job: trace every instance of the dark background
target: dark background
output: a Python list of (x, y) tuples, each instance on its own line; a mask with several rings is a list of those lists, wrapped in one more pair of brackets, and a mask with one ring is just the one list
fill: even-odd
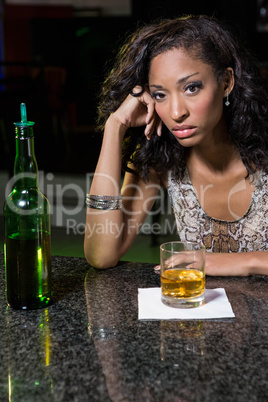
[(101, 143), (101, 134), (96, 132), (94, 128), (97, 104), (97, 97), (105, 72), (111, 65), (111, 61), (127, 33), (136, 28), (138, 22), (149, 22), (158, 18), (178, 16), (184, 14), (202, 14), (213, 15), (224, 21), (243, 34), (249, 46), (258, 59), (262, 74), (267, 74), (267, 32), (256, 27), (265, 27), (267, 16), (260, 17), (260, 5), (268, 8), (267, 1), (249, 0), (220, 0), (216, 1), (206, 0), (190, 0), (184, 1), (164, 0), (132, 0), (132, 15), (125, 17), (105, 17), (100, 10), (95, 10), (95, 17), (77, 17), (72, 7), (54, 6), (12, 6), (1, 2), (2, 46), (0, 93), (0, 170), (12, 171), (15, 152), (13, 122), (20, 120), (20, 102), (26, 102), (29, 120), (35, 121), (35, 137), (36, 153), (39, 169), (49, 172), (85, 173), (94, 171)]

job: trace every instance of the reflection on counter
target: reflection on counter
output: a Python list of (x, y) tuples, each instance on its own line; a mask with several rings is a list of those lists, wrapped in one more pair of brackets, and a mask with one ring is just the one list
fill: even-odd
[[(48, 308), (39, 311), (30, 320), (26, 313), (14, 314), (13, 309), (7, 308), (5, 314), (7, 335), (8, 339), (8, 394), (5, 395), (7, 401), (20, 401), (24, 400), (26, 394), (29, 401), (33, 400), (36, 395), (37, 391), (42, 393), (43, 397), (50, 401), (53, 394), (53, 381), (50, 371), (51, 337), (49, 323), (49, 312)], [(25, 367), (27, 371), (21, 372), (21, 366)]]
[(229, 320), (157, 321), (138, 320), (138, 288), (160, 287), (160, 278), (154, 271), (154, 264), (125, 262), (112, 269), (101, 271), (94, 270), (83, 258), (52, 256), (53, 303), (42, 310), (19, 311), (6, 308), (4, 285), (4, 255), (0, 252), (0, 313), (2, 317), (0, 321), (0, 376), (0, 400), (14, 402), (100, 402), (123, 401), (132, 402), (185, 401), (189, 402), (244, 401), (250, 396), (251, 401), (266, 401), (268, 393), (267, 371), (268, 359), (268, 277), (220, 278), (207, 277), (207, 288), (211, 289), (221, 287), (225, 289), (236, 318)]
[(176, 368), (183, 364), (183, 359), (194, 357), (203, 356), (205, 353), (205, 332), (203, 322), (199, 320), (193, 321), (188, 321), (166, 320), (161, 322), (161, 360), (171, 362)]

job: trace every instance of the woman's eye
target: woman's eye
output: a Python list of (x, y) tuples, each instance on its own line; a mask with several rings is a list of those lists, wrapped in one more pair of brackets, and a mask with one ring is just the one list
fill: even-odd
[(163, 100), (165, 98), (165, 94), (161, 93), (152, 93), (151, 96), (153, 99), (158, 100)]
[(202, 87), (202, 83), (200, 82), (196, 82), (198, 83), (193, 83), (188, 85), (185, 87), (185, 91), (186, 93), (191, 95), (196, 93), (199, 92), (200, 88)]

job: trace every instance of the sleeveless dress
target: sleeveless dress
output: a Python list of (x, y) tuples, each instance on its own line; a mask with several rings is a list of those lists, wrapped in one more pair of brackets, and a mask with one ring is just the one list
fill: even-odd
[[(189, 175), (187, 168), (185, 168), (185, 173), (182, 180), (175, 179), (170, 171), (168, 181), (168, 192), (176, 221), (179, 236), (182, 241), (195, 241), (201, 244), (205, 245), (207, 251), (216, 252), (227, 252), (268, 251), (268, 176), (262, 172), (257, 173), (255, 188), (250, 205), (246, 213), (241, 218), (233, 214), (235, 220), (229, 221), (220, 220), (209, 216), (204, 212), (198, 200)], [(235, 193), (241, 191), (244, 181), (237, 184), (230, 193), (230, 197)]]

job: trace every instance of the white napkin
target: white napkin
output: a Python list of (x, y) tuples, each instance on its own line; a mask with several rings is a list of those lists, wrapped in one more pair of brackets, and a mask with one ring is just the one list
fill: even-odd
[(165, 305), (161, 300), (161, 288), (138, 288), (139, 320), (154, 320), (177, 319), (205, 319), (228, 318), (235, 317), (230, 303), (223, 288), (209, 289), (205, 289), (205, 295), (206, 303), (200, 307), (192, 308), (176, 308)]

